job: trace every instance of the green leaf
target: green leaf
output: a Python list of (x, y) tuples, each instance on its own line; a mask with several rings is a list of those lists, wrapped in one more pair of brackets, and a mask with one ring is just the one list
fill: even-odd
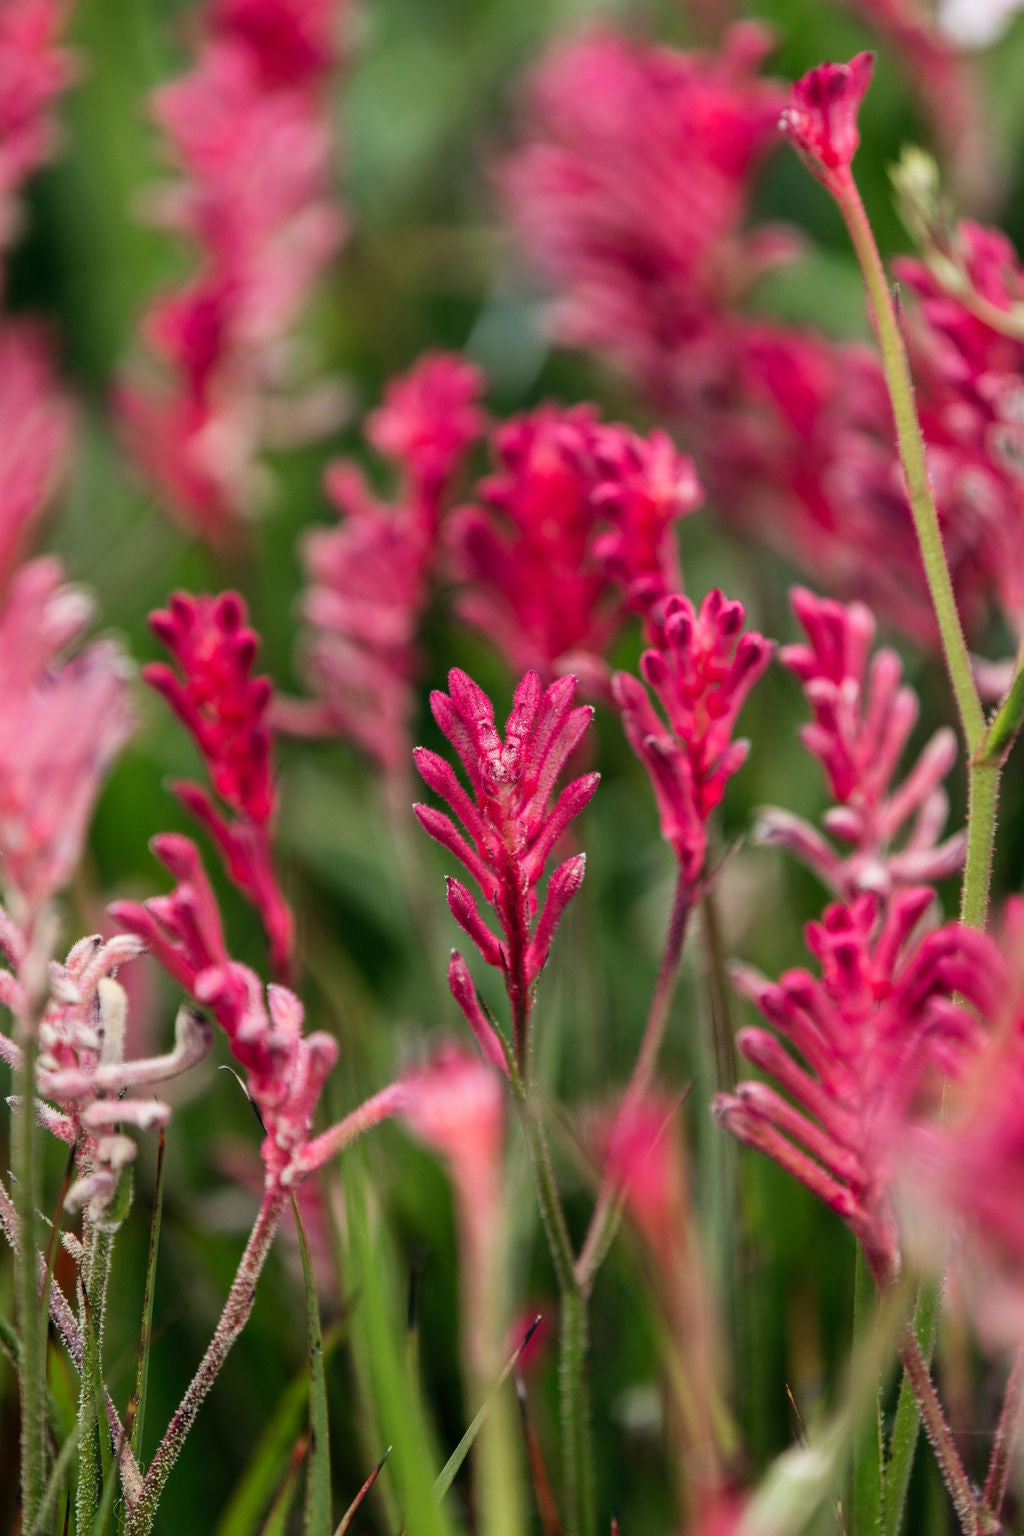
[[(901, 1528), (920, 1426), (920, 1414), (909, 1378), (903, 1373), (884, 1477), (883, 1496), (885, 1516), (885, 1536), (897, 1536)], [(939, 1287), (933, 1280), (924, 1280), (921, 1285), (914, 1312), (913, 1324), (925, 1362), (931, 1360), (937, 1328), (941, 1297)]]
[(308, 1448), (308, 1443), (305, 1438), (296, 1445), (283, 1480), (261, 1529), (260, 1536), (284, 1536), (297, 1488), (300, 1470)]
[(131, 1431), (130, 1448), (137, 1460), (141, 1455), (152, 1332), (156, 1263), (162, 1216), (166, 1137), (165, 1132), (161, 1130), (158, 1147), (153, 1206), (149, 1243), (140, 1334), (139, 1355), (133, 1399), (135, 1410)]
[[(851, 1486), (850, 1536), (876, 1536), (883, 1530), (882, 1441), (882, 1404), (880, 1385), (875, 1395), (874, 1411), (859, 1430), (854, 1446)], [(854, 1341), (859, 1340), (869, 1325), (877, 1304), (877, 1291), (859, 1244), (856, 1255), (854, 1309)]]
[[(244, 1473), (236, 1485), (230, 1501), (215, 1530), (214, 1536), (251, 1536), (257, 1528), (261, 1515), (273, 1498), (300, 1431), (308, 1400), (310, 1373), (305, 1364), (283, 1392), (273, 1415), (257, 1444)], [(344, 1319), (333, 1325), (324, 1336), (323, 1353), (325, 1362), (330, 1359), (344, 1337), (349, 1323)]]
[(507, 1362), (497, 1380), (434, 1483), (434, 1496), (439, 1501), (444, 1498), (488, 1415), (497, 1395), (515, 1368), (522, 1352), (541, 1320), (539, 1314), (530, 1326), (522, 1340)]
[(305, 1505), (303, 1527), (305, 1536), (332, 1536), (329, 1421), (322, 1336), (315, 1282), (309, 1249), (296, 1198), (292, 1197), (292, 1207), (299, 1241), (305, 1288), (309, 1366), (310, 1444), (307, 1462)]

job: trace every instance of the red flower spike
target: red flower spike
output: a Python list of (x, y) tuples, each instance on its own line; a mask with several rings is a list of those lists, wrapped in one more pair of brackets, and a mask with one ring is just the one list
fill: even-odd
[(270, 847), (270, 826), (277, 802), (271, 759), (271, 737), (267, 716), (273, 689), (269, 678), (251, 676), (259, 636), (248, 625), (244, 601), (235, 591), (215, 598), (175, 593), (167, 611), (156, 611), (149, 620), (154, 634), (169, 648), (181, 671), (157, 662), (142, 669), (145, 680), (164, 697), (198, 744), (218, 796), (236, 816), (230, 821), (200, 786), (187, 783), (174, 786), (180, 802), (209, 830), (232, 880), (259, 911), (270, 942), (274, 971), (286, 975), (294, 946), (293, 920), (275, 879)]
[(68, 9), (63, 0), (5, 0), (0, 9), (0, 251), (9, 243), (17, 228), (19, 216), (17, 195), (24, 182), (53, 152), (58, 137), (49, 110), (54, 100), (75, 77), (74, 57), (60, 46)]
[[(13, 322), (5, 318), (0, 337), (0, 419), (5, 424), (0, 439), (0, 592), (4, 591), (53, 493), (66, 470), (70, 452), (74, 418), (71, 406), (58, 387), (49, 339), (41, 328), (27, 322)], [(2, 248), (3, 188), (3, 132), (0, 126), (0, 244)], [(0, 93), (3, 89), (3, 56), (0, 42)], [(0, 106), (0, 125), (4, 116)]]
[(592, 500), (613, 526), (594, 541), (596, 559), (624, 591), (629, 609), (644, 615), (663, 599), (682, 587), (674, 524), (702, 505), (702, 492), (692, 460), (678, 452), (666, 433), (655, 430), (647, 440), (621, 427), (597, 427), (592, 449), (601, 478)]
[(393, 505), (376, 501), (360, 471), (345, 460), (329, 468), (325, 486), (343, 521), (337, 528), (312, 530), (300, 546), (308, 582), (301, 608), (307, 631), (300, 650), (300, 668), (316, 701), (278, 701), (274, 717), (280, 728), (299, 734), (337, 735), (354, 740), (393, 780), (408, 771), (409, 728), (416, 708), (414, 685), (420, 666), (416, 641), (438, 560), (438, 530), (451, 486), (471, 445), (484, 429), (484, 416), (478, 402), (483, 383), (479, 370), (456, 355), (427, 354), (405, 375), (389, 383), (383, 404), (369, 419), (367, 437), (402, 473)]
[(1001, 967), (992, 963), (994, 947), (987, 937), (953, 923), (916, 937), (914, 931), (933, 898), (928, 888), (899, 891), (884, 910), (875, 895), (861, 895), (850, 906), (835, 905), (806, 929), (808, 946), (821, 965), (821, 980), (802, 970), (787, 972), (776, 985), (741, 967), (733, 974), (736, 986), (754, 1001), (776, 1034), (758, 1028), (742, 1030), (737, 1043), (747, 1059), (773, 1077), (787, 1098), (764, 1083), (747, 1082), (715, 1100), (715, 1117), (739, 1139), (765, 1152), (837, 1212), (855, 1233), (877, 1280), (891, 1279), (899, 1267), (899, 1251), (890, 1197), (894, 1158), (909, 1113), (931, 1074), (956, 1075), (977, 1048), (980, 1026), (968, 1008), (950, 1005), (954, 992), (985, 1014), (998, 994)]
[(781, 126), (813, 173), (832, 191), (849, 179), (852, 161), (859, 143), (857, 115), (871, 78), (875, 55), (863, 51), (846, 64), (825, 63), (811, 70), (791, 87), (789, 102), (782, 115)]
[(892, 782), (918, 716), (918, 699), (902, 681), (902, 667), (894, 651), (882, 649), (870, 654), (876, 626), (870, 611), (861, 604), (844, 605), (797, 587), (792, 594), (793, 606), (810, 643), (783, 647), (780, 658), (801, 682), (815, 720), (800, 731), (803, 744), (821, 763), (836, 804), (824, 817), (825, 830), (851, 850), (844, 857), (808, 823), (788, 812), (770, 809), (761, 813), (755, 835), (761, 842), (784, 846), (806, 862), (837, 895), (848, 900), (861, 890), (874, 890), (883, 897), (899, 886), (935, 882), (958, 870), (963, 860), (967, 834), (961, 832), (939, 842), (949, 809), (942, 782), (957, 757), (954, 732), (945, 727), (934, 734), (901, 785)]
[(403, 1092), (396, 1086), (383, 1091), (319, 1137), (312, 1136), (313, 1119), (322, 1086), (337, 1057), (337, 1042), (324, 1032), (302, 1035), (303, 1009), (300, 1000), (286, 987), (271, 985), (266, 990), (254, 972), (228, 958), (219, 912), (195, 845), (182, 836), (166, 835), (154, 839), (153, 849), (178, 883), (169, 896), (148, 899), (145, 903), (119, 902), (110, 907), (111, 916), (123, 927), (139, 937), (198, 1004), (209, 1009), (226, 1034), (231, 1053), (245, 1074), (246, 1088), (266, 1132), (262, 1147), (267, 1189), (292, 1189), (362, 1132), (398, 1108)]
[[(459, 755), (474, 794), (468, 795), (443, 759), (423, 748), (414, 749), (414, 760), (426, 783), (448, 801), (463, 830), (446, 815), (422, 804), (413, 807), (422, 827), (465, 865), (498, 918), (502, 939), (487, 926), (470, 891), (458, 881), (448, 878), (449, 907), (489, 963), (502, 969), (511, 1006), (516, 1060), (524, 1062), (535, 980), (547, 958), (558, 920), (582, 882), (584, 863), (579, 857), (570, 859), (552, 874), (543, 905), (536, 892), (549, 854), (568, 825), (592, 798), (600, 775), (588, 774), (565, 786), (553, 807), (550, 803), (557, 778), (593, 716), (589, 707), (572, 707), (576, 679), (566, 677), (544, 689), (536, 673), (527, 673), (517, 688), (503, 738), (495, 727), (493, 707), (483, 690), (464, 673), (454, 668), (449, 675), (450, 695), (435, 691), (430, 701), (436, 721)], [(448, 981), (489, 1060), (500, 1046), (484, 1019), (461, 957), (454, 955)]]
[(616, 673), (612, 688), (629, 742), (648, 770), (658, 806), (663, 835), (675, 850), (683, 875), (692, 886), (700, 877), (706, 854), (708, 817), (722, 799), (727, 779), (739, 769), (746, 755), (746, 743), (731, 740), (740, 708), (770, 660), (772, 645), (755, 631), (740, 635), (745, 615), (743, 606), (713, 589), (697, 612), (686, 596), (673, 595), (650, 623), (654, 644), (640, 659), (645, 680), (658, 696), (667, 720), (660, 719), (645, 688), (629, 674)]
[(481, 1005), (466, 962), (458, 951), (453, 950), (450, 959), (448, 975), (449, 986), (453, 996), (463, 1012), (485, 1059), (508, 1075), (508, 1066), (505, 1049), (494, 1028), (486, 1016)]

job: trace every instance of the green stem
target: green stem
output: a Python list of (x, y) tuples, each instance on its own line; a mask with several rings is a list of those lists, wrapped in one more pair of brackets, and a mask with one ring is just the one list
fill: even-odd
[(39, 1298), (38, 1251), (39, 1245), (37, 1131), (35, 1107), (35, 1077), (38, 1048), (35, 1019), (28, 1019), (21, 1031), (21, 1059), (17, 1077), (19, 1105), (14, 1119), (12, 1154), (16, 1201), (21, 1240), (15, 1256), (16, 1318), (20, 1349), (21, 1468), (22, 1526), (29, 1531), (35, 1525), (46, 1485), (45, 1405), (46, 1401), (45, 1346), (45, 1321)]
[[(874, 1536), (885, 1529), (882, 1471), (882, 1419), (881, 1386), (879, 1381), (875, 1394), (874, 1412), (865, 1427), (859, 1430), (854, 1449), (851, 1494), (851, 1512), (849, 1528), (854, 1536)], [(858, 1244), (855, 1267), (854, 1326), (855, 1346), (865, 1336), (876, 1309), (877, 1289), (861, 1248)]]
[(982, 931), (987, 921), (1001, 770), (1001, 764), (972, 761), (968, 767), (968, 811), (967, 820), (968, 840), (961, 894), (961, 922)]
[(510, 1082), (525, 1137), (543, 1222), (558, 1283), (560, 1303), (560, 1360), (559, 1373), (566, 1511), (566, 1536), (594, 1536), (596, 1520), (588, 1377), (587, 1296), (576, 1277), (574, 1253), (555, 1179), (536, 1093), (528, 1090), (513, 1066)]
[(888, 281), (861, 198), (851, 175), (836, 186), (836, 196), (864, 277), (896, 427), (899, 451), (905, 474), (909, 502), (944, 655), (970, 756), (974, 756), (982, 746), (987, 727), (974, 679), (942, 540), (938, 515), (928, 476), (924, 440), (916, 408), (909, 364)]

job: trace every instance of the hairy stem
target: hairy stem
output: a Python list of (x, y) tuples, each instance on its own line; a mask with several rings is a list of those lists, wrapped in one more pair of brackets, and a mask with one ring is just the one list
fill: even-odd
[(970, 756), (974, 756), (982, 746), (987, 724), (973, 677), (969, 655), (942, 542), (938, 513), (928, 475), (924, 440), (917, 411), (908, 359), (887, 278), (861, 198), (851, 175), (846, 177), (836, 189), (836, 197), (863, 274), (897, 432), (899, 452), (905, 474), (908, 497), (929, 591), (940, 634), (943, 651)]
[(43, 1310), (40, 1306), (37, 1129), (35, 1112), (35, 1074), (37, 1054), (36, 1020), (28, 1020), (21, 1032), (21, 1062), (16, 1077), (19, 1106), (14, 1118), (12, 1153), (20, 1242), (16, 1251), (15, 1274), (16, 1317), (20, 1347), (19, 1374), (21, 1425), (21, 1474), (22, 1526), (28, 1531), (36, 1522), (46, 1483), (46, 1444), (45, 1421), (46, 1397), (45, 1347), (46, 1333)]
[(275, 1187), (266, 1192), (211, 1342), (167, 1429), (135, 1499), (130, 1502), (124, 1526), (124, 1536), (149, 1536), (162, 1490), (183, 1446), (200, 1407), (211, 1389), (233, 1345), (251, 1314), (256, 1287), (289, 1194)]
[[(694, 902), (694, 888), (679, 871), (667, 935), (653, 995), (636, 1061), (620, 1109), (620, 1115), (632, 1111), (648, 1091), (653, 1078), (668, 1022), (689, 921)], [(606, 1167), (585, 1239), (575, 1266), (576, 1278), (584, 1294), (589, 1294), (596, 1274), (613, 1238), (618, 1218), (618, 1193), (613, 1172)]]
[(1014, 1454), (1024, 1420), (1024, 1345), (1018, 1351), (1011, 1371), (995, 1436), (983, 1496), (986, 1504), (996, 1519), (1000, 1518), (1007, 1491)]
[(560, 1318), (560, 1360), (559, 1373), (566, 1511), (566, 1536), (595, 1536), (595, 1504), (588, 1378), (587, 1295), (577, 1279), (573, 1249), (554, 1175), (536, 1091), (525, 1086), (514, 1069), (510, 1081), (527, 1145), (541, 1213), (559, 1288)]
[(999, 1529), (999, 1523), (977, 1498), (957, 1449), (933, 1384), (930, 1372), (913, 1328), (908, 1326), (904, 1334), (900, 1352), (905, 1371), (913, 1390), (928, 1438), (931, 1443), (942, 1475), (953, 1502), (964, 1536), (984, 1536)]

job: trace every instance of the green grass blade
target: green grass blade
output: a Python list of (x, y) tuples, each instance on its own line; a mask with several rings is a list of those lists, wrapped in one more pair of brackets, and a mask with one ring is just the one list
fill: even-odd
[[(261, 1516), (271, 1502), (300, 1433), (307, 1410), (309, 1387), (309, 1369), (304, 1365), (283, 1392), (273, 1415), (262, 1434), (215, 1530), (214, 1536), (250, 1536), (257, 1530)], [(325, 1334), (323, 1351), (325, 1362), (331, 1358), (347, 1332), (348, 1323), (346, 1319), (337, 1321)]]
[(353, 1499), (334, 1532), (334, 1536), (345, 1536), (355, 1515), (373, 1486), (391, 1453), (392, 1447), (389, 1446), (377, 1463)]
[(79, 1428), (76, 1423), (62, 1445), (55, 1462), (42, 1497), (36, 1519), (27, 1536), (41, 1536), (51, 1512), (56, 1507), (59, 1495), (63, 1486), (68, 1479), (78, 1446)]
[(487, 1417), (498, 1394), (514, 1370), (523, 1351), (542, 1319), (537, 1316), (504, 1367), (497, 1380), (435, 1481), (433, 1490), (435, 1498), (439, 1501), (445, 1497)]
[(285, 1536), (289, 1518), (297, 1489), (299, 1476), (309, 1445), (308, 1440), (304, 1437), (295, 1446), (283, 1480), (261, 1529), (260, 1536)]
[[(906, 1374), (902, 1377), (884, 1479), (885, 1536), (898, 1536), (902, 1524), (906, 1499), (920, 1428), (920, 1413)], [(914, 1313), (914, 1327), (925, 1361), (930, 1362), (933, 1352), (940, 1307), (940, 1288), (933, 1280), (924, 1280), (921, 1285)]]
[(152, 1219), (151, 1223), (141, 1323), (139, 1354), (133, 1398), (135, 1409), (131, 1432), (130, 1448), (137, 1460), (141, 1458), (152, 1332), (156, 1264), (162, 1217), (166, 1137), (165, 1132), (161, 1130), (158, 1146)]
[[(882, 1406), (880, 1389), (875, 1395), (874, 1412), (866, 1418), (855, 1440), (851, 1484), (850, 1536), (878, 1536), (883, 1528), (884, 1497), (882, 1475)], [(855, 1264), (854, 1335), (855, 1345), (869, 1326), (877, 1304), (877, 1290), (858, 1244)]]
[(305, 1290), (309, 1368), (310, 1443), (307, 1461), (305, 1502), (303, 1528), (304, 1536), (332, 1536), (329, 1424), (323, 1345), (315, 1281), (309, 1249), (296, 1198), (292, 1197), (292, 1205), (301, 1254)]

